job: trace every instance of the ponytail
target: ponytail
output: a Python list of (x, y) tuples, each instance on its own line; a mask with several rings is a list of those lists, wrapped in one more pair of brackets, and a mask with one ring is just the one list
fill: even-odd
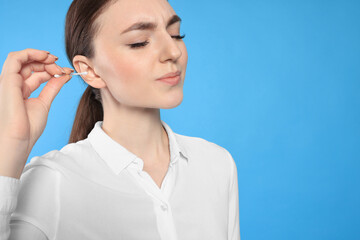
[(72, 129), (68, 143), (74, 143), (81, 140), (85, 139), (93, 128), (96, 122), (103, 120), (103, 110), (101, 97), (99, 89), (94, 88), (89, 85), (86, 89), (81, 98), (79, 104), (75, 117)]
[[(94, 57), (94, 52), (93, 39), (96, 35), (99, 29), (99, 24), (95, 21), (100, 14), (109, 6), (117, 0), (73, 0), (67, 12), (65, 24), (65, 41), (66, 51), (68, 59), (71, 64), (74, 56), (81, 55), (91, 59)], [(85, 139), (91, 131), (97, 121), (103, 121), (103, 109), (100, 89), (94, 88), (92, 86), (88, 85), (80, 100), (69, 139), (69, 143), (73, 143)]]

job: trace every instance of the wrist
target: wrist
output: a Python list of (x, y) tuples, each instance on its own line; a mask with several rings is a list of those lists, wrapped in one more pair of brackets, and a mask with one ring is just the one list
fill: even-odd
[(0, 140), (0, 176), (4, 176), (11, 177), (19, 179), (25, 166), (29, 153), (27, 147), (27, 143), (21, 142), (10, 141)]

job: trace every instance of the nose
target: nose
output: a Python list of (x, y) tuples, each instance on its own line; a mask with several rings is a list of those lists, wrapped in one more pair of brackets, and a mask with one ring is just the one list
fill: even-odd
[(176, 39), (171, 37), (171, 35), (170, 34), (166, 32), (164, 35), (160, 44), (161, 44), (161, 53), (160, 60), (161, 62), (165, 62), (169, 60), (172, 61), (176, 62), (181, 56), (182, 54), (182, 52), (178, 44), (181, 40)]

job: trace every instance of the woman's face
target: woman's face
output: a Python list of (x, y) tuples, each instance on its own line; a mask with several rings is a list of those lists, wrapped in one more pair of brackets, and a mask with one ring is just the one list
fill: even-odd
[[(177, 106), (181, 103), (183, 96), (183, 87), (188, 57), (186, 47), (183, 40), (173, 37), (181, 35), (180, 28), (180, 21), (173, 21), (167, 26), (168, 23), (176, 14), (173, 9), (166, 0), (118, 0), (100, 15), (96, 21), (101, 25), (97, 35), (94, 39), (95, 55), (92, 60), (93, 66), (93, 70), (106, 85), (102, 90), (103, 104), (110, 100), (104, 94), (109, 94), (111, 101), (116, 101), (122, 104), (138, 107), (153, 108), (172, 108)], [(181, 70), (180, 81), (177, 85), (172, 85), (156, 80), (164, 75)], [(141, 30), (134, 30), (123, 32), (134, 24), (139, 22), (146, 22), (153, 23), (157, 27)], [(142, 42), (149, 42), (144, 46), (140, 46)]]

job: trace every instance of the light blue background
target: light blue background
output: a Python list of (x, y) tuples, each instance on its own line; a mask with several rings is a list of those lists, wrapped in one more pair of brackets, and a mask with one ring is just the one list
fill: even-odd
[[(205, 138), (228, 149), (235, 159), (238, 169), (240, 204), (240, 227), (242, 240), (335, 239), (360, 239), (360, 140), (360, 1), (320, 0), (251, 0), (198, 1), (183, 0), (169, 1), (183, 21), (182, 26), (189, 57), (182, 104), (173, 110), (162, 110), (162, 117), (177, 133)], [(30, 48), (48, 50), (59, 57), (58, 65), (69, 67), (64, 48), (64, 24), (66, 12), (72, 1), (8, 1), (0, 0), (0, 57), (1, 67), (9, 52)], [(55, 149), (61, 149), (67, 142), (79, 100), (86, 86), (79, 77), (74, 77), (70, 83), (65, 85), (53, 103), (46, 129), (34, 148), (29, 159)], [(32, 96), (37, 97), (44, 84)]]

